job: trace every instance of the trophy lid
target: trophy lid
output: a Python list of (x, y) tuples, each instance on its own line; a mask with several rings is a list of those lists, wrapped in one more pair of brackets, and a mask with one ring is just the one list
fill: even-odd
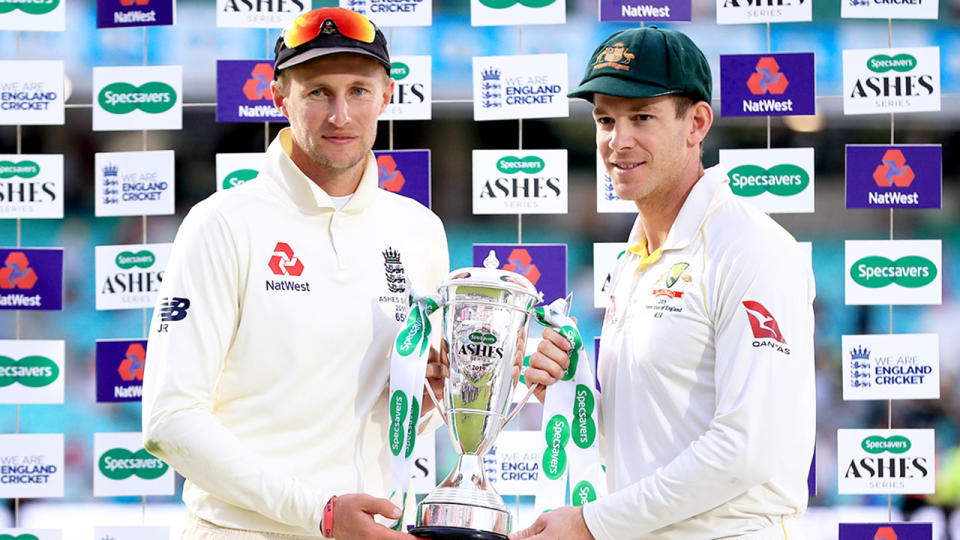
[(523, 275), (510, 271), (498, 269), (499, 263), (492, 249), (484, 262), (484, 268), (476, 267), (466, 267), (452, 271), (441, 284), (440, 289), (447, 289), (451, 287), (480, 287), (506, 290), (530, 296), (539, 302), (541, 295), (529, 280)]

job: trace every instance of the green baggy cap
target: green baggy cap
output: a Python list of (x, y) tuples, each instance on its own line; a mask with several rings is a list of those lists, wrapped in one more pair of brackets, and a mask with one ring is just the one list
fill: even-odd
[(608, 37), (592, 54), (580, 85), (569, 93), (567, 97), (579, 97), (592, 102), (595, 93), (628, 98), (643, 98), (674, 94), (686, 95), (697, 101), (703, 100), (710, 104), (712, 93), (712, 79), (710, 67), (702, 52), (689, 37), (678, 31), (651, 26), (620, 31)]

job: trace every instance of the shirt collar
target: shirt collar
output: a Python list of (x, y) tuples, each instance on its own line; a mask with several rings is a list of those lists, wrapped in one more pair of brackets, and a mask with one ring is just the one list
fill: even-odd
[[(320, 211), (335, 211), (335, 207), (329, 195), (301, 171), (289, 156), (292, 145), (292, 133), (289, 128), (283, 128), (267, 149), (265, 168), (266, 176), (273, 180), (284, 193), (300, 208), (308, 213), (316, 213)], [(341, 211), (346, 212), (358, 212), (372, 205), (379, 192), (378, 170), (374, 153), (368, 152), (360, 182), (351, 199)]]
[(671, 227), (666, 240), (663, 245), (651, 254), (647, 252), (647, 243), (643, 233), (639, 215), (635, 222), (629, 240), (630, 246), (629, 251), (639, 256), (641, 269), (657, 261), (664, 250), (682, 249), (693, 241), (706, 217), (716, 194), (723, 188), (730, 191), (726, 186), (729, 182), (725, 173), (718, 165), (705, 170), (703, 176), (694, 184)]

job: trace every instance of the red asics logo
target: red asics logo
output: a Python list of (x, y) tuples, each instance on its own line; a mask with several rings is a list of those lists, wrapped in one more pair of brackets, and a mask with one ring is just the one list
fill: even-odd
[(788, 85), (788, 81), (785, 75), (779, 71), (779, 65), (774, 57), (762, 57), (758, 62), (756, 66), (756, 72), (751, 75), (747, 81), (747, 85), (752, 94), (759, 95), (769, 93), (775, 95), (779, 95), (784, 93)]
[(281, 275), (300, 276), (304, 269), (302, 262), (295, 256), (291, 247), (286, 243), (282, 242), (278, 242), (274, 249), (274, 254), (270, 259), (268, 265), (274, 275)]
[(537, 267), (534, 263), (533, 265), (532, 257), (526, 249), (521, 248), (517, 248), (512, 250), (508, 258), (509, 264), (503, 266), (503, 270), (515, 272), (524, 276), (535, 286), (542, 275)]
[(873, 178), (878, 186), (883, 187), (889, 187), (892, 185), (899, 187), (909, 187), (914, 179), (915, 175), (910, 166), (906, 164), (906, 160), (901, 150), (897, 149), (889, 149), (885, 153), (882, 159), (882, 164), (877, 167), (873, 174)]
[(145, 349), (141, 343), (132, 343), (126, 351), (124, 360), (120, 364), (118, 368), (118, 372), (122, 380), (127, 381), (134, 381), (132, 380), (142, 381), (143, 377), (145, 362)]
[(742, 305), (746, 308), (748, 318), (753, 334), (756, 339), (771, 338), (781, 343), (786, 344), (775, 319), (763, 305), (754, 301), (744, 301)]
[(26, 290), (32, 289), (36, 283), (38, 279), (33, 269), (29, 267), (29, 262), (24, 252), (11, 252), (7, 257), (2, 268), (0, 268), (0, 289), (12, 289), (16, 288)]

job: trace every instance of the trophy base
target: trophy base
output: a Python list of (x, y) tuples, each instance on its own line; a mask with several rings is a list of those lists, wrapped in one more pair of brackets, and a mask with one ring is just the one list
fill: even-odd
[(422, 538), (440, 540), (507, 540), (508, 536), (492, 532), (459, 527), (433, 526), (413, 528), (409, 533), (414, 536)]

